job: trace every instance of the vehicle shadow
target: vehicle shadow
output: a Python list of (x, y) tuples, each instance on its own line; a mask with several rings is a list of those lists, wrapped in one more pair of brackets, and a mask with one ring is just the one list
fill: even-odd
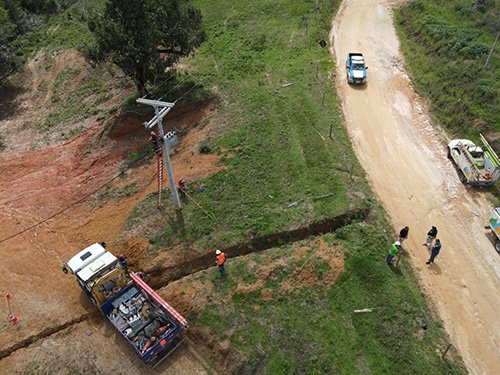
[(368, 83), (366, 83), (362, 85), (350, 84), (348, 85), (353, 89), (359, 91), (363, 91), (367, 89)]

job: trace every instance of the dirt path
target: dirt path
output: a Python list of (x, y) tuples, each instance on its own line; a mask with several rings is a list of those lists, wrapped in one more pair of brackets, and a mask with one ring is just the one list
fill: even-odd
[[(454, 343), (461, 353), (470, 372), (474, 374), (487, 374), (500, 373), (500, 321), (497, 316), (500, 309), (500, 258), (485, 233), (484, 225), (491, 206), (486, 193), (465, 188), (459, 181), (456, 173), (445, 154), (445, 138), (431, 123), (423, 101), (415, 93), (403, 65), (399, 49), (399, 44), (392, 22), (391, 7), (398, 1), (370, 0), (345, 0), (334, 20), (332, 34), (335, 59), (338, 67), (336, 83), (351, 138), (359, 160), (364, 167), (373, 188), (389, 214), (395, 229), (399, 230), (404, 225), (410, 225), (410, 235), (406, 247), (411, 255), (411, 262), (424, 287), (434, 303)], [(367, 60), (369, 81), (365, 87), (350, 87), (346, 82), (345, 59), (348, 52), (362, 52)], [(442, 251), (432, 269), (425, 264), (428, 254), (422, 243), (431, 224), (437, 226), (443, 245)]]

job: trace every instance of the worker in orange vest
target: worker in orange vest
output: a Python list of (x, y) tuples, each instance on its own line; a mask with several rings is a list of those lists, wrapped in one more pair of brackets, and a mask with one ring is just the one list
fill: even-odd
[(221, 276), (225, 276), (225, 272), (224, 265), (226, 260), (227, 254), (222, 252), (220, 252), (222, 251), (218, 249), (215, 251), (216, 257), (215, 262), (218, 267), (221, 274)]

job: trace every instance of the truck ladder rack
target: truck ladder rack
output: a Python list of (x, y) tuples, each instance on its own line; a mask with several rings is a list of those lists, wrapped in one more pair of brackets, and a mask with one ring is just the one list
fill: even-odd
[(499, 167), (500, 165), (500, 159), (488, 142), (482, 134), (480, 134), (480, 138), (487, 150), (485, 150), (485, 152), (489, 158), (495, 166), (495, 167)]
[(473, 170), (475, 173), (475, 175), (474, 176), (476, 181), (479, 181), (480, 179), (481, 173), (478, 168), (476, 164), (475, 160), (470, 154), (466, 147), (461, 143), (458, 143), (457, 145), (469, 161), (472, 165), (473, 166)]

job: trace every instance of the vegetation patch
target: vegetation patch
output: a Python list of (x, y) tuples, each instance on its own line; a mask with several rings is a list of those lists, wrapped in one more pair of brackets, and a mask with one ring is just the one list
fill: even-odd
[(500, 3), (496, 1), (454, 0), (447, 1), (413, 0), (403, 5), (396, 13), (397, 27), (402, 44), (402, 49), (417, 90), (424, 96), (430, 99), (430, 104), (433, 115), (456, 137), (477, 140), (480, 132), (491, 134), (496, 142), (500, 126), (500, 113), (498, 109), (500, 105), (500, 84), (498, 78), (500, 58), (497, 47), (493, 52), (487, 66), (485, 66), (491, 48), (500, 29)]
[[(184, 234), (196, 247), (223, 247), (249, 238), (262, 236), (335, 216), (351, 208), (370, 205), (372, 196), (366, 183), (363, 170), (357, 161), (342, 123), (335, 97), (332, 75), (334, 68), (328, 48), (321, 48), (317, 41), (328, 39), (332, 12), (338, 2), (333, 0), (324, 2), (316, 16), (313, 2), (291, 2), (255, 1), (251, 6), (244, 2), (223, 1), (215, 5), (212, 1), (195, 1), (203, 12), (207, 39), (194, 55), (182, 60), (180, 64), (189, 66), (189, 79), (206, 88), (211, 88), (220, 98), (220, 108), (213, 120), (219, 130), (199, 145), (199, 153), (216, 153), (227, 168), (203, 181), (205, 189), (202, 193), (188, 185), (188, 193), (196, 202), (189, 199), (183, 208), (185, 229)], [(365, 200), (346, 194), (350, 191), (362, 192)], [(182, 241), (181, 233), (174, 233), (168, 241)], [(169, 212), (174, 209), (167, 201), (164, 208)], [(200, 206), (211, 215), (207, 215)]]
[[(206, 340), (229, 341), (232, 355), (235, 360), (230, 362), (230, 370), (240, 373), (388, 373), (465, 374), (466, 370), (456, 352), (450, 351), (445, 362), (439, 354), (448, 345), (448, 339), (442, 328), (429, 311), (405, 260), (401, 263), (399, 272), (393, 272), (384, 262), (385, 249), (389, 246), (387, 238), (379, 233), (388, 223), (379, 222), (371, 224), (361, 223), (345, 226), (340, 230), (342, 239), (333, 234), (229, 260), (226, 264), (227, 278), (221, 278), (216, 267), (192, 275), (161, 289), (160, 294), (188, 317), (195, 332), (204, 331), (204, 326), (210, 329)], [(360, 232), (367, 237), (371, 241), (359, 241)], [(369, 307), (371, 312), (355, 313)], [(360, 259), (364, 259), (364, 266), (359, 267)]]

